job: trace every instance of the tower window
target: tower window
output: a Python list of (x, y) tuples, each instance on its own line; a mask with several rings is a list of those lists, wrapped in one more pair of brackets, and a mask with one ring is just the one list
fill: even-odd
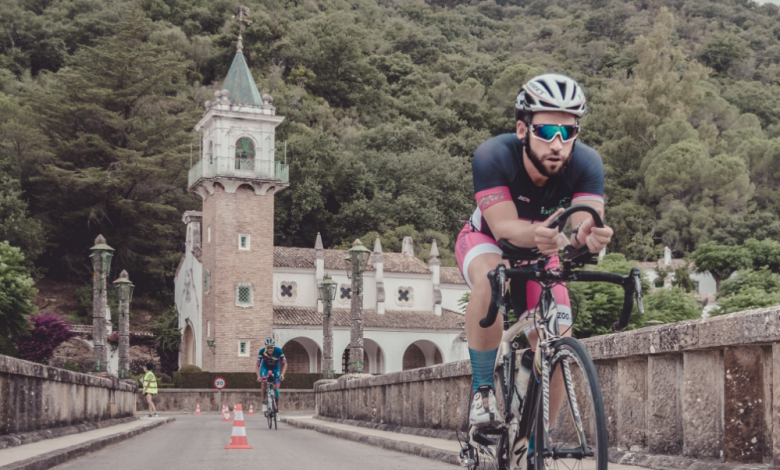
[(240, 340), (238, 343), (238, 356), (243, 357), (249, 357), (250, 345), (249, 341), (247, 340)]
[(213, 164), (213, 142), (209, 140), (207, 154), (208, 156), (209, 164)]
[(248, 234), (239, 234), (238, 243), (238, 249), (240, 250), (249, 251), (250, 249), (250, 235)]
[(236, 306), (244, 308), (253, 307), (253, 291), (251, 283), (239, 283), (236, 287)]
[(248, 138), (241, 138), (236, 142), (235, 159), (235, 169), (240, 170), (255, 170), (255, 146), (253, 141)]
[(207, 228), (207, 240), (209, 244), (211, 241), (211, 228), (209, 225)]
[(210, 270), (206, 269), (204, 276), (204, 291), (207, 295), (208, 294), (210, 293), (210, 289), (211, 279)]

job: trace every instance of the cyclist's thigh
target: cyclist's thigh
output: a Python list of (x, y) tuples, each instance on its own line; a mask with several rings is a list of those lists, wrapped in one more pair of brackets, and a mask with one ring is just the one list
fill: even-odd
[(266, 380), (268, 376), (268, 369), (266, 366), (265, 361), (263, 361), (261, 362), (260, 371), (260, 375), (261, 379)]
[[(570, 299), (565, 284), (556, 284), (553, 288), (553, 293), (556, 303), (560, 333), (564, 336), (571, 336), (571, 328), (573, 321)], [(539, 302), (542, 291), (541, 285), (536, 282), (527, 282), (526, 289), (527, 308), (522, 317), (526, 316), (528, 312), (536, 308)], [(558, 256), (551, 257), (546, 266), (547, 269), (559, 269), (560, 265)], [(535, 327), (533, 326), (526, 329), (525, 333), (533, 346), (536, 338)]]
[[(469, 287), (474, 288), (475, 280), (486, 278), (488, 272), (494, 269), (498, 263), (504, 262), (501, 258), (502, 252), (497, 243), (492, 237), (479, 232), (472, 232), (467, 224), (460, 233), (456, 242), (456, 257), (460, 271)], [(477, 287), (482, 283), (477, 282)]]

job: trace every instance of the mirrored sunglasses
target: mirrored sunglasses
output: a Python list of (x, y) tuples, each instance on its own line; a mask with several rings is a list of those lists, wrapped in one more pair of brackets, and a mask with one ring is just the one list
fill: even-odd
[(565, 143), (577, 138), (580, 129), (580, 125), (557, 125), (541, 124), (537, 125), (533, 124), (530, 127), (531, 134), (536, 138), (549, 143), (553, 141), (557, 135), (560, 135), (563, 142)]

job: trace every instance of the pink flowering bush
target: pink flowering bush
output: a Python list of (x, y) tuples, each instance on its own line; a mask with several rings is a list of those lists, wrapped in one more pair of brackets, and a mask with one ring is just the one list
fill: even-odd
[(45, 363), (51, 358), (56, 348), (66, 341), (76, 336), (76, 334), (70, 331), (70, 324), (60, 316), (53, 313), (45, 312), (39, 315), (30, 317), (29, 320), (32, 328), (29, 333), (19, 336), (16, 342), (16, 347), (18, 352), (19, 358), (34, 362)]

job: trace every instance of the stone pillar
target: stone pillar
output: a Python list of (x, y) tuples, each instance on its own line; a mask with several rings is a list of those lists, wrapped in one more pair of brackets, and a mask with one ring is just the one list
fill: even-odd
[(363, 373), (364, 348), (363, 335), (363, 322), (362, 318), (363, 302), (363, 285), (362, 273), (352, 276), (352, 298), (350, 304), (351, 321), (350, 344), (350, 349), (348, 363), (348, 373)]
[(618, 377), (617, 384), (618, 398), (617, 409), (618, 421), (617, 425), (618, 441), (618, 447), (627, 450), (645, 450), (647, 445), (646, 435), (647, 429), (647, 415), (646, 411), (647, 399), (647, 389), (648, 363), (646, 357), (621, 359), (618, 362)]
[(683, 419), (683, 455), (687, 457), (717, 459), (722, 458), (723, 438), (723, 399), (724, 385), (723, 378), (724, 374), (722, 352), (718, 350), (685, 352), (683, 356), (683, 397), (682, 401)]
[(729, 462), (750, 463), (763, 463), (765, 444), (764, 407), (763, 403), (764, 391), (763, 352), (759, 346), (743, 346), (724, 348), (723, 365), (725, 370), (724, 391), (724, 415), (723, 448), (725, 460)]
[(678, 455), (682, 453), (683, 444), (682, 391), (683, 363), (681, 353), (672, 355), (648, 356), (648, 384), (647, 417), (648, 431), (647, 435), (648, 451), (655, 454)]
[(780, 343), (774, 343), (772, 346), (772, 356), (771, 368), (772, 374), (772, 386), (771, 393), (767, 400), (771, 400), (771, 408), (772, 420), (766, 424), (772, 426), (771, 430), (772, 438), (772, 460), (774, 469), (780, 469)]
[(381, 315), (385, 313), (385, 292), (383, 278), (383, 259), (381, 242), (379, 237), (376, 237), (373, 255), (373, 264), (375, 272), (376, 290), (377, 288), (376, 297), (376, 312)]
[[(332, 311), (331, 314), (327, 314), (323, 315), (323, 353), (321, 371), (322, 369), (322, 377), (328, 379), (334, 378), (332, 374), (334, 373), (333, 354), (333, 342), (332, 319)], [(325, 310), (330, 310), (330, 305), (324, 305)]]
[[(107, 274), (104, 269), (104, 272), (95, 272), (93, 275), (93, 358), (96, 363), (96, 372), (105, 372), (107, 360), (106, 339), (106, 320), (107, 298), (107, 287), (106, 280)], [(100, 234), (95, 241), (95, 245), (105, 244), (107, 240)]]
[(120, 300), (119, 309), (119, 348), (118, 352), (119, 356), (119, 363), (118, 367), (119, 371), (119, 379), (125, 379), (130, 378), (130, 355), (129, 332), (129, 301), (125, 302)]

